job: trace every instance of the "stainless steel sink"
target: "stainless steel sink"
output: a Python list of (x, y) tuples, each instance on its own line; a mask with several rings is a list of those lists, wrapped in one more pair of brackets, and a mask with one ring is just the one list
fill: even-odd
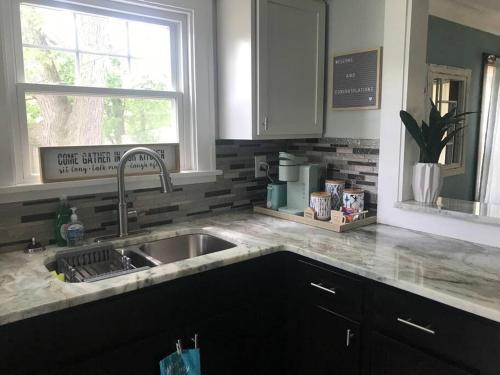
[(138, 268), (147, 267), (154, 267), (161, 264), (161, 262), (145, 254), (137, 248), (127, 248), (125, 249), (118, 249), (116, 250), (120, 255), (128, 257), (133, 265)]
[(65, 282), (91, 282), (144, 270), (163, 264), (170, 263), (211, 253), (235, 247), (235, 244), (207, 234), (189, 234), (145, 243), (116, 250), (111, 243), (101, 243), (79, 248), (63, 250), (57, 253), (56, 260), (46, 265), (49, 271), (65, 274)]
[(143, 244), (138, 247), (142, 252), (162, 263), (168, 263), (212, 253), (236, 247), (236, 245), (222, 239), (206, 234), (189, 234), (160, 240)]

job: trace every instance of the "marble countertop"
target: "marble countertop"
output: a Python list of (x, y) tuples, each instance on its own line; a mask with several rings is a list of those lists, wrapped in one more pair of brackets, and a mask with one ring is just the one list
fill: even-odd
[(500, 206), (498, 205), (471, 201), (467, 201), (443, 197), (439, 197), (436, 203), (423, 203), (412, 200), (395, 203), (395, 207), (411, 211), (435, 214), (461, 219), (470, 220), (480, 223), (498, 225), (500, 224)]
[(143, 287), (282, 250), (288, 250), (342, 269), (443, 303), (500, 323), (500, 249), (465, 242), (383, 225), (372, 225), (344, 233), (337, 233), (248, 212), (238, 212), (159, 228), (145, 237), (135, 237), (114, 242), (117, 247), (125, 245), (191, 233), (209, 233), (235, 243), (237, 247), (219, 252), (156, 267), (144, 271), (91, 283), (64, 283), (49, 274), (44, 265), (54, 259), (57, 248), (51, 247), (42, 253), (29, 255), (19, 252), (0, 254), (0, 325), (57, 310), (104, 298)]

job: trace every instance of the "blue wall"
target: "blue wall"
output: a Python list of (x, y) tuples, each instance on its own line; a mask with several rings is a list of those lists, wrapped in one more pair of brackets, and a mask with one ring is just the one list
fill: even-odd
[[(482, 59), (483, 53), (495, 54), (500, 56), (500, 37), (495, 35), (436, 17), (430, 15), (429, 22), (427, 52), (427, 63), (471, 69), (472, 73), (469, 101), (469, 111), (480, 111), (482, 85)], [(477, 151), (479, 124), (479, 115), (471, 115), (469, 119), (469, 125), (466, 130), (465, 175), (452, 176), (445, 178), (442, 195), (451, 198), (467, 200), (474, 200), (477, 157)]]

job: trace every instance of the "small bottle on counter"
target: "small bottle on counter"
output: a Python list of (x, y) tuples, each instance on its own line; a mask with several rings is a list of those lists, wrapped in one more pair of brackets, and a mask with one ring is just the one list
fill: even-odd
[(70, 221), (71, 211), (66, 196), (62, 196), (60, 199), (60, 202), (56, 212), (55, 232), (55, 236), (56, 242), (58, 246), (67, 246), (66, 233), (66, 227)]
[(77, 208), (72, 206), (71, 210), (72, 212), (70, 222), (66, 228), (66, 234), (67, 246), (79, 246), (83, 244), (84, 236), (84, 225), (78, 219), (76, 212)]

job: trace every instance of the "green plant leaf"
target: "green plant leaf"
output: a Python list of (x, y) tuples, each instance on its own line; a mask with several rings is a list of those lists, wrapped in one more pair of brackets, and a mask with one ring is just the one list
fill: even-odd
[(426, 147), (424, 139), (420, 128), (418, 125), (416, 120), (407, 112), (401, 109), (400, 113), (400, 117), (403, 123), (408, 131), (412, 136), (419, 146), (420, 148), (424, 148)]
[(429, 136), (429, 125), (424, 121), (422, 121), (422, 123), (421, 128), (423, 137), (426, 144), (428, 144)]
[(464, 126), (460, 128), (458, 128), (452, 131), (442, 140), (440, 146), (439, 152), (438, 156), (442, 152), (443, 148), (447, 145), (449, 141), (455, 137), (457, 133), (465, 129), (465, 126)]

